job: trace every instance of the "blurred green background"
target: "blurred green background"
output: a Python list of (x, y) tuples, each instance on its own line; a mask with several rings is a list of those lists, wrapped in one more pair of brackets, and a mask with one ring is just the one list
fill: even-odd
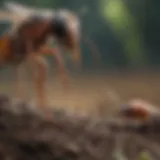
[[(160, 26), (159, 10), (160, 2), (159, 0), (16, 0), (15, 2), (24, 4), (35, 7), (50, 8), (50, 9), (65, 8), (70, 9), (78, 13), (81, 13), (82, 33), (86, 35), (95, 43), (100, 53), (102, 61), (101, 65), (97, 65), (97, 67), (108, 69), (126, 69), (155, 68), (159, 69), (160, 56), (159, 52), (160, 48), (159, 44), (160, 40), (159, 30)], [(86, 44), (82, 42), (83, 60), (83, 65), (85, 69), (89, 69), (96, 66), (95, 61), (91, 55), (91, 51)], [(0, 27), (1, 34), (9, 25), (1, 22)], [(4, 2), (8, 0), (1, 0), (0, 4), (2, 8)]]

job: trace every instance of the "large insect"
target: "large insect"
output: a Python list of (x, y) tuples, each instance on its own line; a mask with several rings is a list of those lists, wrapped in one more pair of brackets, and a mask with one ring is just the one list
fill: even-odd
[(42, 107), (46, 106), (46, 100), (45, 89), (46, 75), (47, 67), (45, 61), (41, 55), (47, 52), (55, 56), (58, 63), (59, 69), (61, 76), (62, 81), (65, 87), (68, 83), (68, 80), (65, 68), (59, 50), (55, 51), (50, 48), (46, 46), (47, 41), (50, 37), (55, 39), (58, 43), (60, 47), (64, 49), (66, 52), (69, 51), (73, 54), (73, 59), (80, 63), (80, 40), (79, 21), (75, 14), (65, 10), (60, 10), (52, 13), (50, 16), (46, 16), (35, 14), (31, 14), (22, 21), (12, 32), (8, 33), (1, 37), (0, 42), (0, 64), (4, 65), (7, 64), (12, 64), (17, 65), (18, 69), (19, 75), (21, 75), (21, 63), (26, 62), (33, 68), (34, 76), (34, 81), (36, 88), (38, 101), (38, 105)]

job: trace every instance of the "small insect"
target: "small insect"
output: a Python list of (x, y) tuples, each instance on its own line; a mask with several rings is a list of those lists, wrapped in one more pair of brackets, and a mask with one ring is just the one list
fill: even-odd
[(137, 100), (139, 99), (135, 100), (132, 100), (128, 102), (128, 103), (121, 106), (120, 111), (120, 115), (123, 117), (125, 117), (129, 119), (142, 120), (140, 121), (150, 120), (152, 118), (160, 115), (160, 111), (157, 108), (150, 104), (145, 101), (141, 100)]

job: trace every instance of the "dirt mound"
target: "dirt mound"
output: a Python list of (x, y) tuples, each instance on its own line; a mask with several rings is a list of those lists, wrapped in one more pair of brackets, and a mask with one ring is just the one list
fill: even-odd
[(159, 120), (145, 124), (133, 124), (116, 119), (112, 120), (95, 119), (94, 117), (87, 117), (79, 115), (71, 115), (63, 110), (53, 109), (49, 112), (53, 112), (53, 120), (49, 121), (45, 121), (43, 114), (33, 106), (19, 102), (15, 103), (12, 100), (5, 96), (0, 96), (0, 159), (3, 160), (33, 160), (73, 160), (98, 160), (111, 159), (121, 150), (123, 151), (125, 156), (130, 160), (135, 159), (141, 151), (146, 151), (150, 153), (152, 157), (158, 160), (160, 159), (160, 141), (159, 134), (160, 130), (159, 125), (160, 125)]

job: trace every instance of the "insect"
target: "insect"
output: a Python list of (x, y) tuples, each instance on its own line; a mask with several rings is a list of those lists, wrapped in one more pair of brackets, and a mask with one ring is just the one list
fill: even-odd
[(4, 65), (7, 64), (11, 64), (16, 65), (18, 69), (19, 75), (21, 75), (21, 69), (22, 69), (21, 65), (24, 61), (28, 63), (31, 67), (33, 71), (33, 79), (36, 89), (38, 104), (43, 109), (46, 105), (45, 85), (46, 79), (47, 66), (45, 60), (41, 55), (48, 53), (55, 56), (59, 67), (59, 71), (61, 76), (61, 79), (65, 87), (67, 87), (68, 81), (68, 77), (66, 73), (65, 67), (63, 63), (61, 55), (59, 50), (55, 51), (54, 49), (47, 47), (47, 41), (49, 38), (53, 38), (57, 41), (59, 48), (63, 48), (63, 50), (67, 52), (69, 51), (73, 54), (73, 59), (79, 63), (80, 63), (80, 32), (79, 28), (80, 24), (78, 19), (74, 14), (69, 11), (65, 10), (60, 10), (55, 12), (50, 16), (46, 17), (42, 15), (31, 15), (24, 19), (18, 27), (12, 32), (6, 34), (0, 38), (0, 64)]
[(120, 113), (121, 116), (124, 117), (128, 118), (129, 119), (133, 119), (143, 121), (150, 120), (152, 118), (160, 115), (160, 113), (158, 109), (152, 105), (146, 102), (146, 101), (135, 99), (130, 101), (126, 104), (121, 106)]

